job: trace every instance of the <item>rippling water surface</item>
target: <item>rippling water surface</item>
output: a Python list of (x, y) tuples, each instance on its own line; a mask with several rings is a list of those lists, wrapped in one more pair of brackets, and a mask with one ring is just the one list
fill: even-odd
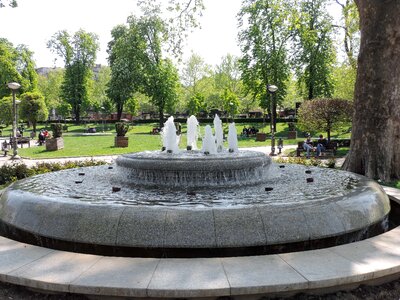
[[(219, 207), (242, 206), (258, 204), (263, 205), (291, 205), (325, 201), (336, 196), (344, 196), (352, 191), (358, 181), (357, 176), (348, 172), (296, 165), (274, 165), (270, 169), (270, 175), (265, 182), (251, 186), (235, 188), (221, 188), (186, 190), (147, 188), (137, 186), (133, 183), (127, 183), (118, 178), (124, 174), (118, 174), (115, 167), (102, 166), (82, 168), (49, 173), (22, 180), (14, 184), (11, 188), (60, 199), (64, 201), (79, 201), (97, 204), (113, 203), (117, 205), (169, 206), (178, 207)], [(307, 182), (307, 178), (312, 178), (313, 182)], [(273, 188), (266, 192), (266, 188)]]

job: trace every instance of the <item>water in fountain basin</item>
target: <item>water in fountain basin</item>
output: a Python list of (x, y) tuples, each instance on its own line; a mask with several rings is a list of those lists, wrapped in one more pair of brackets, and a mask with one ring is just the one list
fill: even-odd
[(213, 121), (215, 133), (215, 137), (216, 143), (217, 151), (220, 152), (223, 150), (223, 133), (222, 122), (218, 115), (215, 115), (214, 121)]
[(212, 133), (212, 129), (210, 125), (207, 125), (205, 128), (205, 135), (203, 139), (203, 143), (202, 152), (210, 154), (217, 154), (217, 147), (215, 142), (215, 138)]
[(191, 147), (192, 150), (197, 150), (198, 129), (199, 123), (195, 116), (193, 116), (193, 115), (189, 117), (187, 121), (187, 146)]
[(178, 148), (180, 138), (181, 137), (176, 134), (176, 129), (173, 116), (172, 116), (168, 118), (168, 119), (164, 124), (164, 126), (162, 130), (162, 134), (163, 146), (168, 151), (175, 153), (179, 152), (179, 146)]
[(229, 126), (228, 137), (229, 152), (238, 152), (238, 148), (237, 131), (235, 125), (235, 123), (231, 123)]

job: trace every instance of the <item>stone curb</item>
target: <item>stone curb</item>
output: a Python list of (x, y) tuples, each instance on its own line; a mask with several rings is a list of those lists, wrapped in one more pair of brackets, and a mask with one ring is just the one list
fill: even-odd
[[(53, 250), (26, 244), (0, 237), (0, 280), (6, 282), (47, 291), (107, 296), (168, 298), (182, 297), (187, 298), (233, 296), (249, 295), (254, 296), (282, 294), (294, 294), (302, 292), (328, 291), (337, 290), (345, 286), (355, 287), (373, 280), (378, 281), (389, 276), (400, 276), (400, 226), (387, 233), (359, 242), (324, 249), (274, 255), (243, 257), (173, 259), (106, 257)], [(393, 197), (400, 198), (400, 189), (385, 188), (386, 192)]]

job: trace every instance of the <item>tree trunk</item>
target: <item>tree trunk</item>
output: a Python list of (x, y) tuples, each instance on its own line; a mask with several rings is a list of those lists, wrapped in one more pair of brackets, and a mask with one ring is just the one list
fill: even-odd
[(80, 123), (80, 108), (79, 103), (77, 106), (76, 104), (74, 109), (75, 119), (75, 123), (78, 124)]
[(400, 17), (400, 1), (396, 0), (379, 1), (375, 0), (356, 0), (360, 15), (361, 41), (355, 93), (355, 110), (352, 131), (351, 148), (343, 168), (350, 171), (365, 175), (370, 178), (388, 181), (400, 178)]
[(123, 108), (123, 104), (117, 104), (117, 120), (120, 121), (122, 116)]
[(164, 124), (164, 115), (163, 110), (161, 107), (159, 110), (159, 127), (162, 128), (163, 128)]

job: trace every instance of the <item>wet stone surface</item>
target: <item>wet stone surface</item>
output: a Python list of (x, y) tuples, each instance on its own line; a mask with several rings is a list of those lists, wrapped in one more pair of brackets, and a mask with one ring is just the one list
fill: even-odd
[[(178, 190), (174, 188), (145, 188), (126, 182), (121, 182), (123, 174), (119, 174), (116, 168), (111, 169), (107, 166), (90, 167), (49, 173), (22, 180), (12, 185), (11, 189), (54, 198), (55, 201), (72, 201), (97, 204), (106, 204), (142, 206), (156, 206), (191, 208), (217, 207), (239, 207), (253, 205), (279, 205), (288, 206), (317, 203), (323, 201), (327, 201), (334, 197), (343, 197), (353, 192), (361, 179), (357, 175), (337, 170), (305, 167), (313, 172), (313, 182), (307, 184), (306, 179), (310, 176), (304, 172), (305, 166), (293, 165), (286, 165), (284, 169), (276, 165), (272, 165), (267, 179), (262, 183), (243, 187), (213, 188)], [(115, 187), (121, 188), (115, 193)], [(84, 172), (85, 176), (79, 176)], [(80, 184), (75, 183), (80, 180)]]

